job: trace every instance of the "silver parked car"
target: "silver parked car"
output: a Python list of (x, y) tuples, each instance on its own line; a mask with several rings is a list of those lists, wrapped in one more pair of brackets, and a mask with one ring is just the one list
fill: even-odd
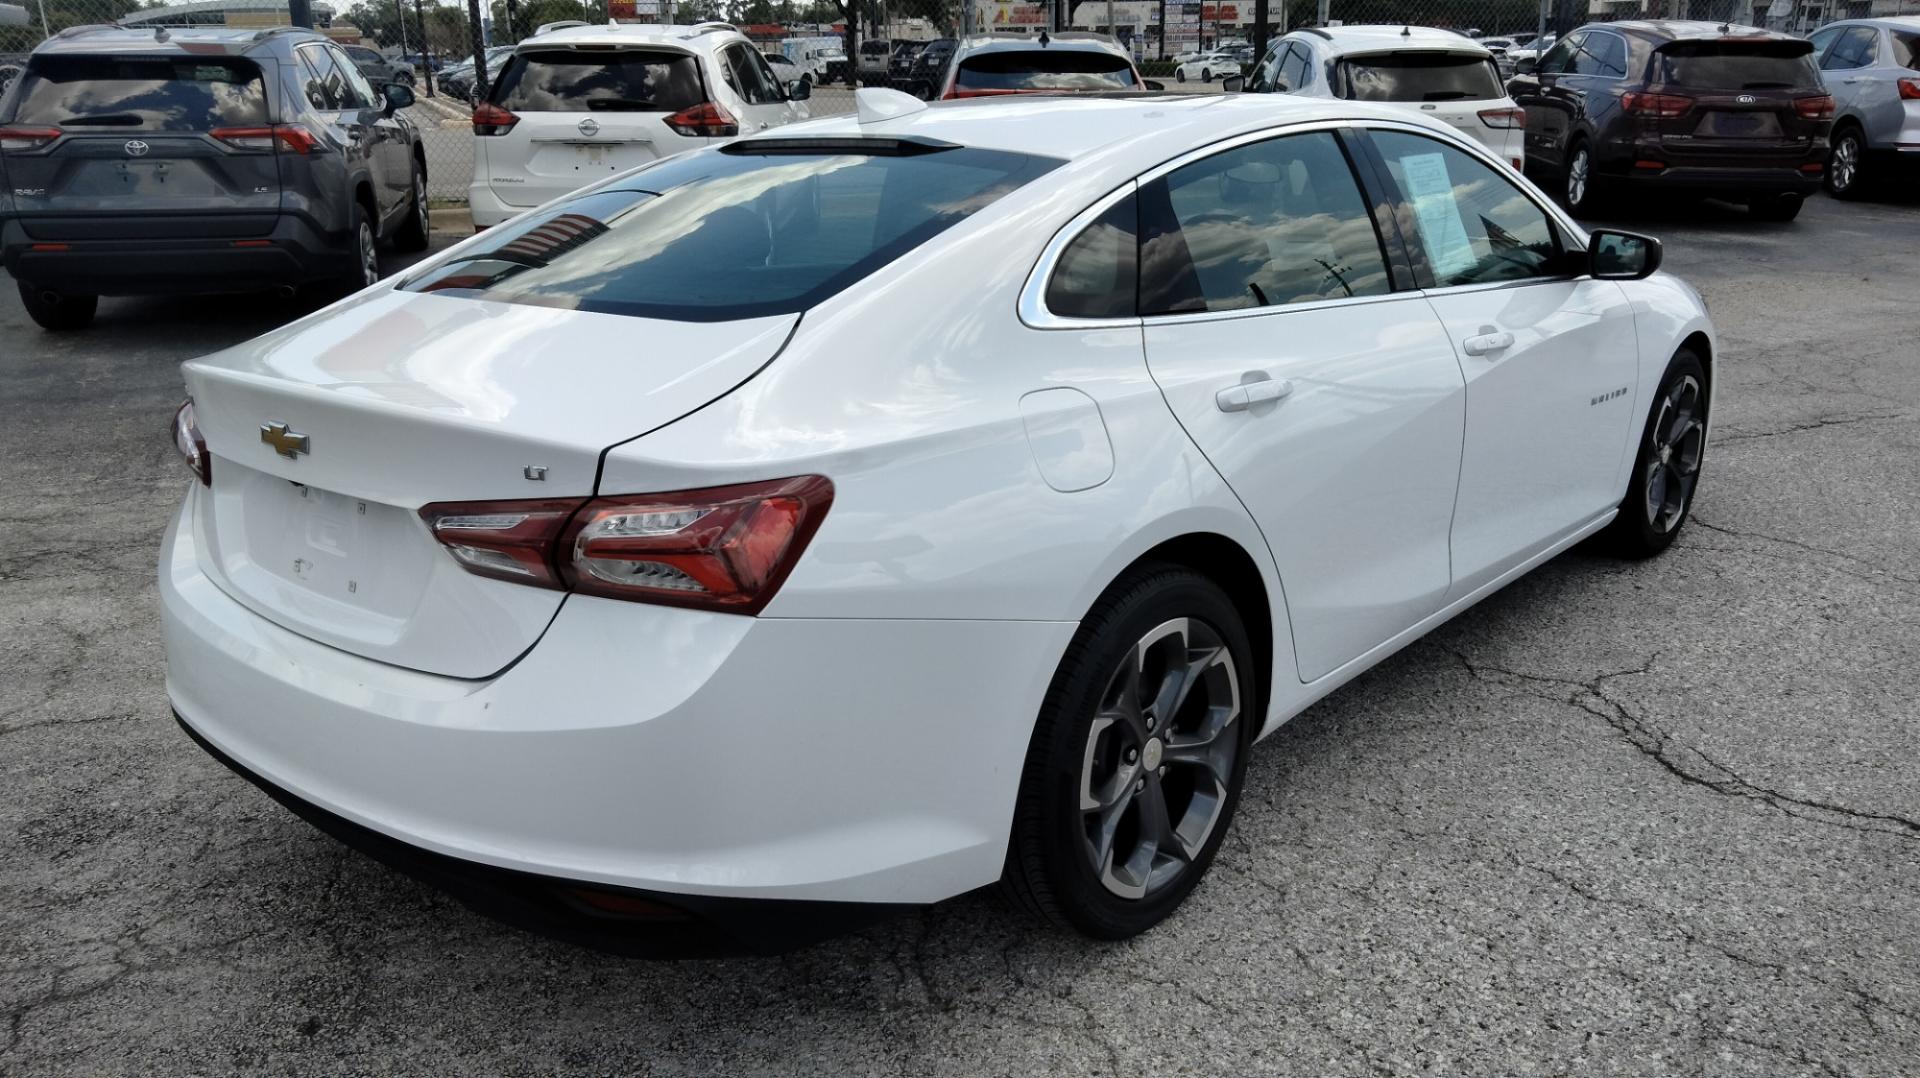
[(1920, 163), (1920, 15), (1849, 20), (1832, 23), (1811, 35), (1825, 86), (1837, 102), (1831, 137), (1832, 152), (1826, 176), (1827, 191), (1838, 197), (1850, 197), (1864, 190), (1863, 183), (1903, 161)]

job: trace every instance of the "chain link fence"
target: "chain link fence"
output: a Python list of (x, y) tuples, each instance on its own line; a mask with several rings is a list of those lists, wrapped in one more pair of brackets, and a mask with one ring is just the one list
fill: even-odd
[[(413, 84), (418, 101), (407, 113), (420, 130), (428, 154), (431, 196), (440, 201), (464, 201), (472, 170), (471, 98), (480, 83), (498, 70), (511, 46), (554, 22), (731, 22), (765, 51), (798, 62), (813, 83), (809, 109), (814, 117), (851, 112), (854, 85), (921, 86), (915, 65), (933, 42), (973, 32), (1028, 34), (1072, 29), (1110, 34), (1132, 52), (1146, 78), (1170, 77), (1176, 57), (1203, 50), (1260, 47), (1263, 41), (1293, 29), (1315, 25), (1408, 24), (1448, 28), (1527, 50), (1587, 22), (1639, 18), (1723, 20), (1804, 35), (1834, 19), (1920, 14), (1920, 0), (1269, 0), (1264, 4), (1234, 0), (1042, 0), (676, 0), (473, 0), (457, 3), (400, 0), (292, 0), (309, 9), (316, 28), (341, 42), (362, 65), (384, 63)], [(289, 0), (0, 0), (0, 118), (5, 116), (5, 91), (35, 44), (69, 26), (109, 23), (141, 27), (216, 25), (263, 28), (292, 22)], [(485, 74), (476, 74), (475, 56), (486, 56)]]

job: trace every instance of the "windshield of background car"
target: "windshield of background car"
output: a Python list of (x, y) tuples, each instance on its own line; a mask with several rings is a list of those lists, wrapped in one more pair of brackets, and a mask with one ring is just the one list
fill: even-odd
[(954, 85), (955, 91), (1074, 91), (1128, 89), (1137, 88), (1132, 66), (1125, 58), (1101, 52), (1033, 49), (1027, 50), (986, 52), (965, 57), (959, 64)]
[(148, 58), (45, 55), (32, 57), (17, 89), (15, 111), (9, 122), (74, 127), (140, 128), (157, 131), (204, 131), (227, 126), (255, 126), (267, 123), (267, 103), (259, 68), (251, 61), (241, 59), (182, 57)]
[(1803, 40), (1743, 42), (1703, 41), (1676, 42), (1663, 46), (1655, 54), (1656, 82), (1704, 89), (1735, 90), (1795, 89), (1818, 90), (1822, 85), (1812, 54), (1812, 43)]
[(491, 100), (496, 104), (515, 112), (679, 111), (706, 100), (696, 57), (685, 53), (641, 50), (597, 51), (552, 50), (523, 53), (512, 58), (500, 75)]
[(402, 286), (410, 291), (681, 321), (722, 321), (798, 312), (822, 302), (1063, 162), (1058, 159), (972, 148), (933, 149), (876, 140), (881, 153), (821, 152), (779, 139), (759, 153), (751, 141), (676, 157), (487, 233), (483, 245), (442, 263)]
[(1506, 96), (1494, 67), (1487, 58), (1473, 54), (1424, 52), (1408, 52), (1347, 59), (1344, 63), (1352, 100), (1372, 102), (1428, 102), (1497, 99)]

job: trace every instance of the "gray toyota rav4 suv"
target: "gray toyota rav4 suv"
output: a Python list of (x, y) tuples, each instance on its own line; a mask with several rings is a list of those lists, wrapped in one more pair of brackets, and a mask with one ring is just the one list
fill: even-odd
[(104, 26), (71, 28), (40, 44), (0, 103), (0, 260), (16, 279), (29, 315), (47, 329), (75, 329), (91, 321), (99, 295), (244, 291), (325, 281), (358, 288), (379, 279), (377, 244), (385, 240), (404, 250), (427, 245), (426, 163), (414, 126), (396, 111), (413, 104), (406, 86), (372, 87), (336, 45), (315, 32), (292, 28), (135, 30)]

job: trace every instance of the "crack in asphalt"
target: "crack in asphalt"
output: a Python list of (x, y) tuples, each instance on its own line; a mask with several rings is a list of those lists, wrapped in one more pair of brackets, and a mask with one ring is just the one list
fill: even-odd
[(1731, 537), (1782, 545), (1848, 562), (1876, 572), (1902, 584), (1920, 586), (1920, 577), (1907, 576), (1860, 556), (1798, 540), (1759, 532), (1744, 531), (1703, 520), (1696, 512), (1688, 516), (1688, 523), (1706, 530)]
[(1764, 431), (1746, 431), (1736, 427), (1714, 431), (1711, 441), (1715, 447), (1749, 441), (1772, 438), (1830, 427), (1851, 425), (1875, 421), (1910, 418), (1908, 413), (1879, 413), (1874, 414), (1822, 417), (1807, 422), (1795, 423), (1779, 429)]

